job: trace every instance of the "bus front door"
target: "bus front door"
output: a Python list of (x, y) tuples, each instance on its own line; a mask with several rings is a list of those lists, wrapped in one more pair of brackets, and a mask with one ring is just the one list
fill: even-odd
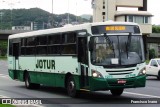
[(18, 75), (17, 74), (17, 70), (19, 70), (19, 43), (13, 43), (13, 60), (14, 66), (13, 64), (14, 74), (14, 79), (17, 79)]
[(78, 59), (81, 76), (80, 74), (80, 80), (81, 88), (83, 89), (87, 89), (87, 88), (89, 85), (88, 69), (88, 55), (87, 42), (87, 38), (85, 37), (78, 37)]

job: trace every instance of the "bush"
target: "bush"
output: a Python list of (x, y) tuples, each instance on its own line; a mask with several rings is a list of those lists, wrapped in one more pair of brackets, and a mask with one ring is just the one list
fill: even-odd
[(156, 54), (155, 56), (155, 50), (154, 49), (150, 49), (149, 52), (149, 59), (155, 58)]
[(7, 52), (7, 41), (2, 40), (1, 42), (0, 40), (0, 56), (6, 56)]

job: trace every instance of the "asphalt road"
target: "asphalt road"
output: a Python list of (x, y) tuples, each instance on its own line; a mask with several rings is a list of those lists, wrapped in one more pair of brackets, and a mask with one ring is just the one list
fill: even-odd
[[(7, 62), (5, 61), (0, 61), (0, 96), (5, 96), (11, 98), (21, 98), (30, 99), (34, 98), (37, 99), (42, 98), (43, 102), (47, 103), (49, 104), (43, 104), (39, 106), (50, 107), (54, 107), (52, 106), (61, 107), (87, 107), (95, 107), (99, 106), (103, 107), (110, 106), (114, 107), (115, 106), (124, 107), (128, 107), (128, 106), (132, 107), (139, 106), (143, 107), (160, 106), (160, 81), (158, 80), (154, 77), (147, 77), (147, 81), (146, 86), (145, 88), (141, 88), (125, 89), (124, 93), (119, 97), (113, 97), (109, 91), (100, 91), (88, 93), (87, 92), (81, 93), (79, 98), (72, 98), (68, 97), (68, 96), (65, 89), (59, 88), (55, 88), (51, 87), (41, 86), (41, 88), (36, 90), (30, 90), (25, 88), (24, 83), (24, 82), (15, 81), (11, 79), (8, 75), (7, 66)], [(153, 104), (149, 103), (145, 104), (144, 102), (148, 100), (152, 101), (156, 102), (155, 101), (159, 102), (159, 104)], [(133, 101), (139, 101), (143, 102), (142, 104), (138, 104)], [(130, 102), (134, 102), (134, 104), (132, 103)]]

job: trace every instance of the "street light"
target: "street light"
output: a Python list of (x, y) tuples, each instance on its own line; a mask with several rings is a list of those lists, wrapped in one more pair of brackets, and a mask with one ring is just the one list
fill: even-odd
[(52, 19), (51, 17), (52, 21), (52, 28), (54, 26), (53, 21), (54, 17), (53, 16), (53, 0), (52, 1)]
[(52, 1), (52, 15), (53, 13), (53, 0)]
[(11, 2), (7, 2), (4, 0), (1, 2), (6, 3), (10, 6), (11, 10), (11, 26), (12, 28), (12, 24), (13, 16), (12, 17), (13, 13), (12, 11), (13, 9), (13, 5), (14, 7), (15, 3), (20, 3), (20, 1), (12, 3), (14, 2), (11, 0), (9, 1)]
[(69, 0), (68, 1), (68, 19), (67, 17), (68, 21), (68, 25), (69, 23), (69, 19), (70, 21), (69, 16)]

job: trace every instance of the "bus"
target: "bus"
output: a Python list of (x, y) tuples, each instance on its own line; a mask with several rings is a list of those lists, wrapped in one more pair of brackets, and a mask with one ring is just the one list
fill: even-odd
[(38, 88), (42, 85), (49, 86), (66, 88), (67, 92), (69, 96), (74, 97), (78, 95), (79, 91), (87, 91), (91, 92), (94, 91), (105, 90), (110, 91), (112, 95), (119, 96), (122, 94), (125, 88), (145, 87), (146, 79), (145, 63), (145, 59), (143, 41), (142, 35), (139, 27), (136, 23), (124, 22), (118, 22), (109, 21), (103, 22), (89, 23), (77, 25), (73, 25), (56, 28), (41, 30), (34, 31), (10, 35), (8, 41), (8, 69), (9, 75), (13, 80), (17, 80), (25, 82), (25, 87), (29, 89)]

